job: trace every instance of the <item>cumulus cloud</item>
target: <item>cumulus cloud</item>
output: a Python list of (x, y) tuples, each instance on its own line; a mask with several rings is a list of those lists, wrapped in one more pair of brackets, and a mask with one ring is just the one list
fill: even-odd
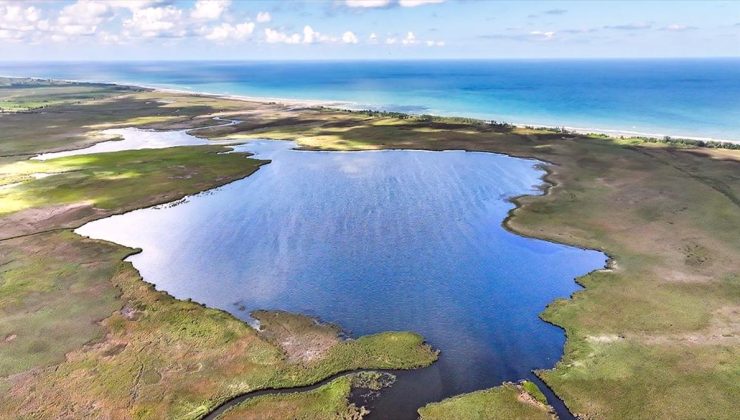
[(219, 19), (226, 9), (230, 6), (231, 0), (197, 0), (190, 14), (191, 17), (195, 19), (206, 20), (215, 20)]
[(257, 15), (256, 19), (258, 23), (264, 23), (269, 22), (273, 19), (272, 18), (270, 13), (265, 11), (266, 12), (259, 12)]
[(408, 32), (405, 37), (400, 41), (404, 45), (412, 45), (416, 43), (417, 41), (415, 34), (412, 32)]
[(386, 7), (391, 4), (391, 0), (345, 0), (345, 6), (353, 8), (373, 8)]
[(385, 8), (398, 6), (403, 7), (416, 7), (424, 5), (442, 3), (446, 0), (344, 0), (344, 6), (352, 8)]
[(302, 43), (306, 44), (319, 43), (329, 43), (338, 42), (339, 38), (334, 36), (326, 35), (314, 30), (310, 25), (306, 25), (303, 30), (303, 36)]
[(101, 23), (112, 16), (112, 8), (105, 3), (85, 0), (80, 1), (64, 7), (60, 12), (56, 20), (55, 32), (60, 36), (90, 35), (94, 34)]
[(356, 35), (352, 32), (351, 31), (347, 31), (343, 33), (342, 38), (341, 37), (343, 43), (350, 44), (356, 44), (358, 43), (358, 39)]
[(162, 7), (148, 7), (134, 10), (131, 18), (123, 20), (124, 33), (128, 36), (141, 36), (146, 38), (159, 37), (170, 37), (183, 36), (186, 32), (182, 25), (182, 10), (173, 6), (170, 5)]
[(550, 40), (554, 38), (556, 33), (553, 31), (530, 31), (532, 32), (528, 33), (536, 39), (543, 40)]
[(41, 27), (48, 26), (48, 21), (41, 20), (41, 10), (33, 6), (25, 6), (21, 4), (9, 3), (0, 3), (0, 40), (21, 40), (33, 36), (35, 31)]
[(301, 35), (297, 33), (294, 33), (290, 35), (286, 33), (270, 28), (265, 28), (264, 33), (265, 41), (268, 43), (276, 43), (297, 44), (302, 41)]
[[(145, 39), (191, 37), (219, 43), (257, 38), (260, 42), (288, 44), (371, 44), (444, 46), (444, 41), (418, 39), (414, 32), (382, 36), (374, 32), (369, 34), (348, 30), (331, 34), (323, 34), (308, 25), (296, 31), (273, 27), (257, 28), (262, 24), (273, 21), (270, 12), (261, 11), (253, 15), (253, 20), (237, 21), (228, 13), (233, 2), (229, 0), (196, 0), (188, 6), (169, 0), (79, 0), (57, 7), (42, 7), (18, 1), (0, 1), (0, 41), (38, 42), (47, 41), (61, 42), (84, 38), (104, 44), (115, 44), (130, 43)], [(442, 0), (346, 0), (346, 4), (353, 7), (414, 7), (432, 3), (440, 3)]]
[(123, 1), (119, 0), (96, 0), (99, 2), (104, 3), (113, 8), (119, 8), (131, 10), (131, 11), (144, 8), (162, 5), (166, 5), (168, 2), (168, 0), (127, 0)]
[(437, 4), (442, 3), (446, 0), (399, 0), (399, 5), (402, 7), (415, 7), (430, 4)]
[(248, 38), (253, 32), (255, 28), (255, 24), (252, 22), (245, 22), (240, 24), (234, 25), (227, 23), (223, 23), (210, 29), (210, 30), (205, 36), (206, 39), (213, 41), (217, 41), (221, 42), (229, 40), (242, 40)]
[[(421, 46), (425, 45), (429, 47), (441, 47), (445, 45), (445, 41), (430, 39), (419, 39), (415, 33), (409, 30), (405, 35), (401, 36), (395, 34), (391, 34), (385, 38), (384, 43), (389, 46), (393, 45), (412, 46), (418, 45)], [(373, 44), (377, 43), (377, 37), (374, 33), (370, 35), (369, 43)]]
[(314, 31), (312, 27), (308, 25), (306, 25), (303, 30), (303, 43), (308, 43), (308, 44), (312, 43), (316, 41), (318, 37), (318, 32)]

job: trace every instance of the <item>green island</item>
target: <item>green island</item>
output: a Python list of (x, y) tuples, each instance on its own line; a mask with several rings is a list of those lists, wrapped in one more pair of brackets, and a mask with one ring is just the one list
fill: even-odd
[[(125, 257), (138, 250), (78, 236), (71, 231), (89, 221), (130, 210), (171, 202), (248, 176), (265, 163), (214, 145), (66, 157), (44, 161), (28, 160), (36, 154), (85, 147), (106, 139), (98, 133), (105, 128), (134, 126), (162, 130), (200, 128), (198, 136), (214, 140), (260, 138), (293, 139), (303, 148), (321, 150), (409, 149), (434, 150), (459, 149), (500, 153), (546, 161), (548, 190), (546, 195), (518, 197), (505, 226), (518, 234), (603, 251), (611, 257), (609, 268), (576, 279), (584, 288), (569, 299), (552, 302), (541, 315), (543, 320), (563, 328), (568, 336), (563, 357), (554, 369), (536, 372), (577, 417), (590, 418), (734, 418), (740, 393), (740, 234), (740, 151), (680, 142), (595, 136), (462, 119), (290, 106), (104, 84), (65, 83), (25, 79), (0, 79), (0, 403), (0, 417), (202, 418), (231, 398), (257, 390), (312, 385), (336, 374), (361, 369), (411, 369), (431, 365), (438, 354), (413, 332), (392, 332), (341, 340), (338, 328), (298, 315), (279, 312), (255, 312), (262, 327), (257, 331), (225, 312), (175, 299), (144, 282)], [(259, 413), (285, 413), (284, 418), (361, 418), (365, 410), (351, 405), (347, 396), (358, 380), (343, 375), (312, 391), (256, 397), (230, 409), (223, 416), (264, 418)], [(523, 382), (458, 396), (419, 409), (421, 418), (535, 418), (551, 416), (534, 384)], [(215, 116), (240, 120), (238, 124), (216, 127)]]

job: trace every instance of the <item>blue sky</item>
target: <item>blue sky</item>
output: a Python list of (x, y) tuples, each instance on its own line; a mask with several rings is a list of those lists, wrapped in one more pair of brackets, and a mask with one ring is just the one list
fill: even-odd
[(508, 58), (695, 57), (740, 56), (740, 1), (663, 1), (649, 2), (627, 1), (578, 2), (547, 1), (399, 0), (253, 1), (206, 0), (188, 1), (142, 0), (0, 1), (0, 60), (265, 59), (379, 59), (444, 58)]

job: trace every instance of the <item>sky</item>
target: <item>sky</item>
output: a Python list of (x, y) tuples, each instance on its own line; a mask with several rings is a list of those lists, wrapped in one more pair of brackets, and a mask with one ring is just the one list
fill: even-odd
[(740, 56), (740, 1), (604, 1), (598, 2), (570, 1), (392, 0), (338, 0), (284, 1), (242, 0), (118, 0), (12, 1), (0, 0), (0, 61), (51, 60), (210, 60), (343, 59), (568, 58), (736, 57)]

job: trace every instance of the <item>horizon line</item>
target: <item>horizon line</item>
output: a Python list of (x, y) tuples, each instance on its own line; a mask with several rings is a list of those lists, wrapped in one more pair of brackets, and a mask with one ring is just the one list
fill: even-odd
[(0, 60), (0, 64), (25, 63), (98, 63), (121, 62), (266, 62), (365, 62), (369, 61), (386, 62), (419, 62), (442, 61), (592, 61), (627, 60), (637, 61), (656, 60), (690, 60), (694, 61), (705, 60), (740, 59), (740, 55), (736, 56), (677, 56), (643, 57), (616, 56), (612, 57), (472, 57), (404, 58), (272, 58), (268, 59), (250, 58), (208, 58), (204, 59), (192, 58), (157, 59), (140, 58), (122, 59), (47, 59), (43, 60), (31, 59)]

